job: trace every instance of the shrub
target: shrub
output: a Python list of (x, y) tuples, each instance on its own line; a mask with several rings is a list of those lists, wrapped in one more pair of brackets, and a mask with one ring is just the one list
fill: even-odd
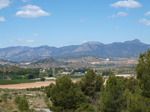
[(41, 77), (40, 81), (44, 81), (47, 80), (43, 77)]

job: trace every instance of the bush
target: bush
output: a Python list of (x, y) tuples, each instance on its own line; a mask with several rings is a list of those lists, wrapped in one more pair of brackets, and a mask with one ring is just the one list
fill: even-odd
[(14, 102), (17, 106), (18, 105), (21, 98), (21, 97), (17, 95), (15, 99), (14, 98)]
[(20, 96), (16, 96), (15, 101), (14, 99), (15, 105), (16, 103), (18, 105), (18, 109), (21, 111), (27, 111), (29, 109), (29, 105), (27, 100), (25, 96), (21, 97)]
[(40, 81), (44, 81), (47, 80), (43, 77), (41, 77)]
[(4, 101), (6, 103), (8, 100), (8, 94), (2, 94), (1, 98), (2, 96), (2, 101)]

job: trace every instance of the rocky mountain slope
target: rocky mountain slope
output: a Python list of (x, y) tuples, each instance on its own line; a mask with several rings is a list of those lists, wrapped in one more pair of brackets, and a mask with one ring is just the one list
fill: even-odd
[(59, 48), (46, 46), (34, 47), (27, 47), (19, 46), (15, 47), (1, 48), (0, 51), (0, 59), (11, 60), (19, 62), (27, 61), (31, 61), (44, 58), (49, 58), (49, 57), (57, 59), (67, 59), (83, 57), (88, 56), (92, 56), (102, 58), (113, 58), (132, 57), (138, 57), (139, 55), (139, 53), (143, 53), (144, 52), (148, 49), (150, 48), (150, 46), (149, 44), (145, 44), (136, 39), (135, 40), (123, 42), (116, 42), (109, 44), (105, 44), (98, 42), (88, 42), (81, 45), (74, 45), (62, 47)]

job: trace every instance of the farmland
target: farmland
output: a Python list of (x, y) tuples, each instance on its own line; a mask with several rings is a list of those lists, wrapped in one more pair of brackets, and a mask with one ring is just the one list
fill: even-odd
[[(37, 88), (47, 86), (52, 83), (55, 83), (55, 81), (47, 81), (41, 82), (37, 81), (39, 82), (35, 81), (35, 82), (30, 83), (32, 82), (28, 83), (15, 84), (3, 85), (5, 84), (1, 85), (0, 84), (0, 88), (3, 89), (22, 89), (33, 88)], [(72, 79), (73, 82), (76, 82), (80, 80), (81, 79)]]
[(38, 81), (40, 80), (31, 80), (24, 79), (20, 80), (0, 80), (0, 85), (7, 85), (14, 84), (27, 83), (33, 83)]

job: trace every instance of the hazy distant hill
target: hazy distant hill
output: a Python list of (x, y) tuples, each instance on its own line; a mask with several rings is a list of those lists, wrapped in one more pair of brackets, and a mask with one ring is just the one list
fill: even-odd
[(57, 60), (50, 58), (45, 58), (47, 59), (43, 59), (37, 60), (36, 61), (29, 63), (31, 64), (27, 64), (27, 67), (32, 68), (49, 68), (62, 67), (66, 67), (67, 63), (68, 65), (69, 63), (62, 61)]
[(13, 65), (18, 64), (16, 62), (9, 60), (11, 61), (7, 60), (0, 59), (0, 66), (3, 65)]
[(62, 67), (65, 68), (88, 68), (103, 67), (107, 67), (128, 66), (132, 67), (136, 65), (137, 63), (137, 58), (120, 58), (108, 59), (108, 58), (106, 59), (93, 57), (91, 56), (86, 56), (88, 57), (83, 57), (71, 59), (56, 59), (48, 58), (36, 60), (32, 61), (34, 62), (20, 63), (16, 65), (23, 68), (45, 68), (43, 69), (50, 68)]
[(44, 58), (50, 57), (59, 59), (68, 58), (66, 59), (75, 58), (86, 56), (91, 56), (105, 58), (112, 58), (131, 57), (138, 57), (139, 53), (142, 53), (146, 51), (150, 46), (149, 44), (145, 44), (136, 39), (132, 41), (120, 42), (116, 42), (109, 44), (105, 44), (98, 42), (88, 42), (81, 45), (76, 45), (61, 47), (59, 48), (46, 46), (34, 47), (23, 47), (21, 46), (15, 47), (1, 48), (0, 51), (0, 59), (10, 60), (17, 61), (29, 61)]

